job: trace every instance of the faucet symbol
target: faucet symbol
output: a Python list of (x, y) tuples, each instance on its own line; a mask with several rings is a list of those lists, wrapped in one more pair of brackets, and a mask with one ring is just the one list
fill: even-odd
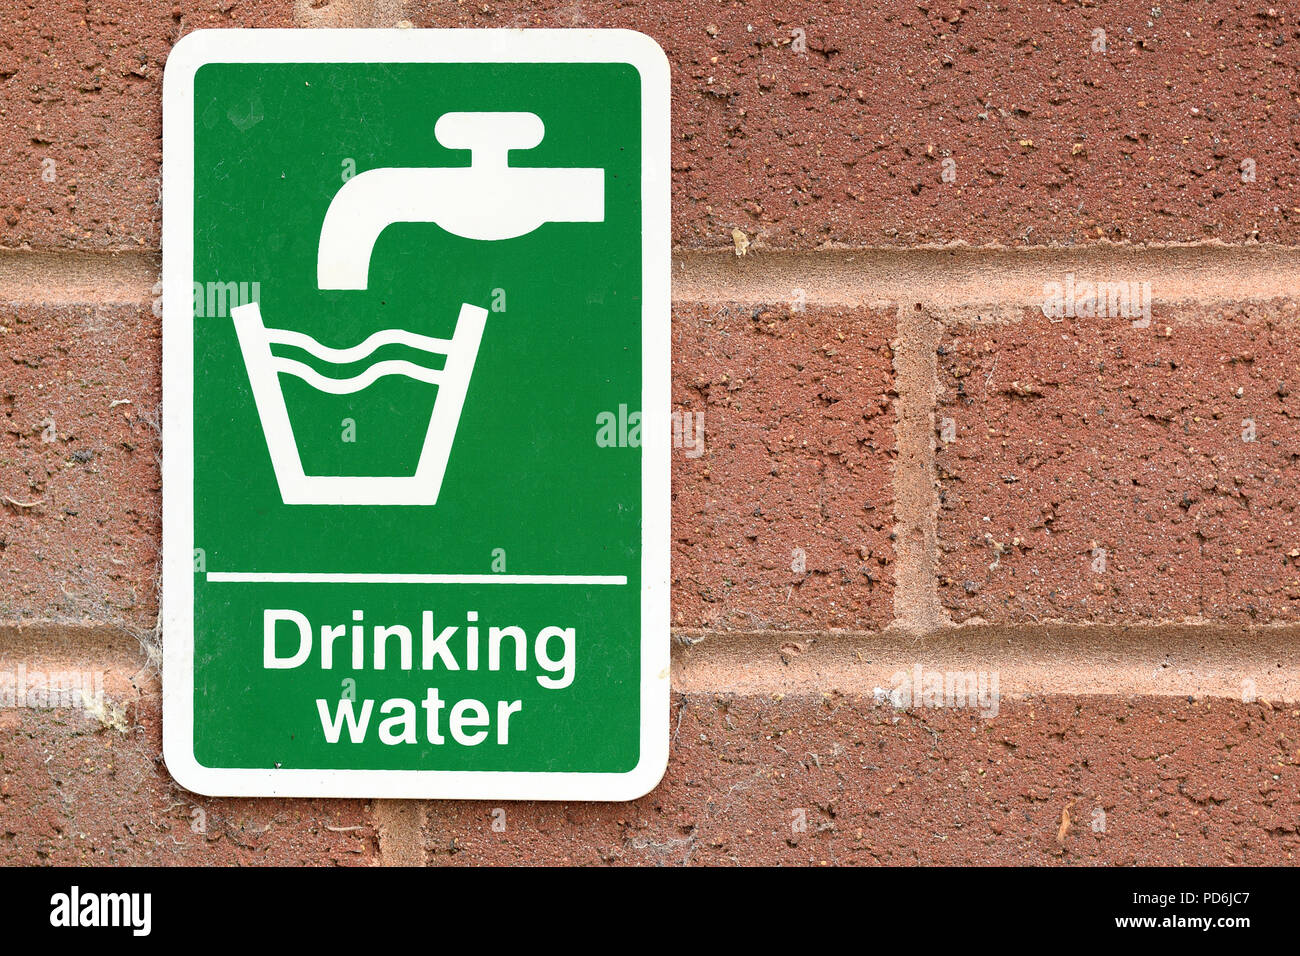
[(382, 167), (354, 175), (334, 196), (325, 215), (318, 250), (318, 287), (331, 290), (366, 290), (370, 259), (375, 242), (387, 226), (399, 222), (434, 222), (452, 234), (475, 240), (494, 241), (524, 236), (548, 222), (599, 222), (604, 220), (604, 170), (599, 168), (546, 168), (509, 166), (509, 151), (532, 149), (541, 143), (546, 128), (538, 115), (526, 112), (449, 112), (440, 117), (433, 131), (442, 147), (471, 151), (470, 167)]

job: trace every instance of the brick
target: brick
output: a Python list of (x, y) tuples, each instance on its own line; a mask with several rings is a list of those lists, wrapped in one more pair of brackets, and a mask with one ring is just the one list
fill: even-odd
[(1296, 861), (1300, 771), (1293, 744), (1300, 732), (1300, 711), (1220, 699), (1056, 695), (1001, 703), (998, 715), (988, 720), (961, 708), (896, 711), (892, 705), (854, 696), (745, 697), (702, 694), (676, 697), (674, 747), (665, 781), (652, 794), (628, 804), (442, 802), (428, 805), (423, 841), (431, 864), (824, 865), (883, 864), (1036, 865), (1071, 863), (1126, 865), (1283, 864)]
[(1204, 620), (1242, 624), (1296, 620), (1300, 606), (1300, 529), (1296, 525), (1300, 486), (1296, 449), (1300, 447), (1300, 400), (1297, 389), (1296, 302), (1222, 307), (1170, 306), (1156, 311), (1150, 328), (1135, 328), (1128, 319), (1046, 319), (1040, 310), (1027, 310), (1013, 323), (959, 321), (948, 328), (939, 347), (940, 419), (951, 418), (957, 440), (946, 446), (941, 435), (936, 456), (941, 487), (939, 583), (942, 602), (956, 621), (983, 619), (991, 622)]
[(323, 800), (219, 799), (201, 797), (182, 790), (168, 777), (160, 756), (160, 707), (156, 695), (130, 703), (122, 730), (77, 710), (0, 710), (0, 865), (368, 865), (375, 861), (378, 840), (365, 801)]
[[(975, 9), (946, 2), (925, 8), (884, 0), (863, 6), (812, 0), (725, 9), (698, 1), (629, 5), (603, 0), (578, 7), (567, 0), (466, 4), (437, 0), (410, 17), (419, 26), (627, 27), (649, 33), (667, 50), (673, 69), (674, 237), (683, 247), (725, 247), (738, 227), (760, 247), (813, 248), (827, 242), (875, 245), (944, 242), (1039, 244), (1095, 240), (1300, 242), (1300, 153), (1293, 77), (1300, 64), (1300, 36), (1293, 13), (1224, 0), (1207, 7), (1167, 5), (1153, 18), (1149, 1), (1103, 0), (1093, 7), (1049, 6), (1026, 0)], [(285, 0), (233, 5), (217, 0), (146, 6), (114, 0), (91, 11), (71, 0), (0, 0), (6, 36), (0, 47), (0, 156), (11, 186), (0, 200), (0, 245), (108, 249), (158, 246), (161, 75), (170, 43), (200, 27), (292, 26), (298, 4)], [(377, 12), (362, 16), (349, 7), (342, 18), (318, 10), (303, 23), (388, 23)], [(1106, 31), (1106, 53), (1091, 50), (1097, 28)], [(1255, 182), (1243, 182), (1242, 162), (1254, 162)], [(954, 182), (943, 182), (944, 160), (953, 160)], [(56, 181), (41, 178), (52, 159)], [(795, 53), (797, 29), (807, 50)]]
[(111, 249), (158, 248), (160, 235), (161, 77), (170, 46), (183, 34), (199, 28), (292, 26), (293, 0), (258, 0), (237, 4), (224, 0), (185, 0), (164, 4), (109, 0), (89, 6), (72, 0), (0, 0), (4, 36), (0, 43), (0, 166), (6, 170), (6, 188), (0, 198), (0, 247)]
[(676, 626), (727, 629), (880, 627), (892, 614), (894, 412), (890, 342), (895, 324), (893, 310), (806, 308), (697, 304), (679, 306), (674, 313), (674, 409), (684, 426), (687, 414), (704, 416), (704, 452), (697, 456), (685, 440), (673, 450), (673, 616)]
[[(487, 4), (434, 0), (417, 25), (505, 27), (628, 27), (650, 34), (665, 48), (673, 69), (674, 236), (683, 246), (727, 246), (736, 227), (762, 247), (813, 248), (829, 242), (873, 245), (948, 242), (1029, 245), (1116, 240), (1144, 241), (1259, 240), (1293, 244), (1300, 238), (1300, 145), (1294, 77), (1300, 65), (1300, 35), (1295, 14), (1237, 0), (1200, 5), (1164, 4), (1155, 14), (1148, 0), (1102, 0), (1085, 6), (1018, 0), (996, 4), (876, 2), (859, 4), (814, 0), (737, 5), (661, 0), (634, 5), (606, 0), (577, 5), (567, 0), (516, 0)], [(1106, 53), (1092, 51), (1096, 30), (1105, 30)], [(1243, 182), (1242, 162), (1253, 160), (1255, 182)], [(943, 182), (944, 161), (953, 160), (954, 182)]]
[(160, 324), (149, 305), (20, 306), (0, 304), (0, 535), (0, 623), (29, 619), (90, 619), (150, 627), (157, 610), (156, 579), (160, 529)]

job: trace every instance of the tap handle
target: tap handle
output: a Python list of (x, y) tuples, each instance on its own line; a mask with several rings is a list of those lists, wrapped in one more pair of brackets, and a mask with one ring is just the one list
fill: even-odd
[(503, 168), (508, 165), (508, 151), (535, 148), (544, 137), (545, 127), (539, 116), (528, 112), (449, 112), (440, 117), (435, 126), (435, 137), (443, 147), (456, 150), (467, 149), (471, 151), (471, 167)]

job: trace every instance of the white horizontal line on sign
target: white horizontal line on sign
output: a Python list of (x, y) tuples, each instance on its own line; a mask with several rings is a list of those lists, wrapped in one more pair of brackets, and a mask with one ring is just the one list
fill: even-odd
[(419, 584), (544, 584), (567, 585), (627, 585), (627, 575), (501, 574), (364, 573), (272, 572), (206, 572), (207, 581), (215, 583), (366, 583)]

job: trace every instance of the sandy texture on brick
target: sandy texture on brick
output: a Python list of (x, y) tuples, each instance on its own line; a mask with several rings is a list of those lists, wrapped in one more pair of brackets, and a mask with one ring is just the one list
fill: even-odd
[(673, 621), (679, 626), (751, 630), (772, 627), (874, 627), (888, 622), (892, 611), (891, 474), (894, 417), (889, 340), (894, 320), (891, 312), (810, 308), (800, 312), (784, 304), (769, 306), (679, 306), (674, 312), (674, 410), (705, 414), (705, 452), (690, 458), (684, 448), (673, 448)]
[(151, 628), (157, 609), (156, 579), (160, 529), (160, 323), (147, 304), (134, 306), (68, 306), (53, 308), (0, 306), (0, 566), (0, 621), (89, 619)]
[(1205, 309), (1185, 306), (1157, 310), (1151, 328), (1134, 328), (1128, 319), (1046, 319), (1040, 310), (1026, 310), (1018, 323), (952, 324), (940, 346), (941, 418), (951, 418), (956, 441), (939, 443), (937, 457), (941, 485), (939, 594), (954, 618), (1004, 622), (1204, 619), (1240, 623), (1294, 620), (1300, 607), (1300, 531), (1295, 522), (1300, 493), (1300, 374), (1294, 329), (1300, 310), (1292, 301), (1269, 306)]
[(1296, 821), (1300, 812), (1300, 712), (1222, 700), (1098, 697), (1051, 697), (1004, 704), (997, 718), (987, 720), (968, 710), (899, 711), (866, 698), (812, 695), (779, 699), (699, 694), (675, 698), (673, 751), (666, 779), (654, 793), (630, 804), (501, 804), (502, 819), (491, 804), (459, 802), (429, 804), (425, 840), (430, 864), (543, 863), (666, 865), (699, 864), (1180, 864), (1290, 864), (1300, 847)]

